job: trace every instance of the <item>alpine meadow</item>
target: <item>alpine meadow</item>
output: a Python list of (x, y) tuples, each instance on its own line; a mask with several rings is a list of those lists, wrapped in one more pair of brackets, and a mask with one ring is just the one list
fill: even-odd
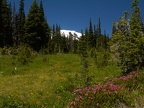
[(88, 25), (85, 29), (81, 29), (81, 32), (76, 32), (76, 30), (65, 30), (60, 28), (62, 28), (60, 24), (56, 24), (50, 25), (44, 6), (43, 0), (33, 0), (28, 12), (27, 14), (25, 11), (25, 0), (19, 0), (19, 7), (14, 2), (6, 0), (0, 0), (0, 108), (143, 108), (144, 106), (144, 27), (142, 11), (140, 7), (140, 0), (132, 0), (131, 3), (129, 11), (124, 10), (123, 15), (115, 21), (111, 23), (112, 34), (107, 34), (105, 30), (102, 30), (102, 23), (101, 17), (97, 17), (97, 24), (93, 23), (93, 18), (89, 17)]

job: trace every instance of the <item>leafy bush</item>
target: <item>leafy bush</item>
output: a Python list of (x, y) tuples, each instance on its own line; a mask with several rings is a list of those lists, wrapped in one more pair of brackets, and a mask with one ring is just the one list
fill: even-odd
[(97, 67), (99, 68), (103, 68), (103, 67), (108, 65), (109, 58), (110, 56), (108, 51), (97, 52), (95, 51), (94, 57), (94, 61)]
[(19, 47), (18, 50), (18, 62), (22, 63), (20, 64), (25, 64), (29, 62), (32, 62), (33, 56), (33, 50), (27, 45), (23, 45)]

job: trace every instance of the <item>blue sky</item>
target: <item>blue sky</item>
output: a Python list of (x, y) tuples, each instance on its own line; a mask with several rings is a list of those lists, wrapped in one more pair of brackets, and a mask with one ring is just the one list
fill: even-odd
[[(61, 27), (61, 29), (76, 30), (74, 31), (80, 32), (82, 28), (84, 30), (85, 28), (89, 26), (89, 22), (90, 18), (92, 19), (92, 23), (97, 25), (99, 16), (101, 20), (102, 33), (105, 30), (109, 35), (111, 34), (112, 26), (112, 22), (118, 20), (119, 17), (123, 15), (123, 12), (127, 10), (129, 11), (131, 10), (130, 7), (133, 0), (43, 0), (43, 4), (45, 13), (45, 18), (46, 16), (49, 25), (51, 26), (54, 24), (59, 24)], [(27, 14), (31, 5), (33, 1), (34, 0), (24, 0), (25, 6), (25, 13)], [(142, 17), (144, 18), (144, 0), (140, 0), (140, 5)], [(9, 0), (7, 1), (11, 1), (11, 3), (15, 2), (16, 3), (16, 7), (18, 10), (19, 6), (19, 0)], [(37, 0), (39, 4), (40, 1), (41, 0)]]

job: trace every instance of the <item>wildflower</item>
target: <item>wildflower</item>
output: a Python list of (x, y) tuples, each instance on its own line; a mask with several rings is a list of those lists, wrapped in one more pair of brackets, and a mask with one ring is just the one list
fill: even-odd
[(82, 96), (77, 96), (79, 97), (75, 98), (76, 101), (82, 100)]
[(101, 89), (102, 89), (103, 86), (101, 85), (96, 85), (95, 89), (99, 91)]
[(138, 73), (135, 71), (128, 73), (131, 75), (136, 75)]
[(82, 89), (78, 89), (74, 91), (74, 94), (78, 93), (81, 94), (83, 93), (83, 90)]
[(92, 88), (93, 87), (89, 86), (85, 88), (86, 91), (90, 91)]
[(75, 100), (74, 102), (73, 100), (70, 104), (70, 105), (74, 105), (75, 107), (76, 103)]
[(95, 89), (94, 88), (93, 93), (96, 94), (97, 90)]

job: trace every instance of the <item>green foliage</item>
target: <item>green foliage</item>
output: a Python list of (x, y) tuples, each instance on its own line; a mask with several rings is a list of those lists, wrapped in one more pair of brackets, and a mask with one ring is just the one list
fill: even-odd
[(26, 102), (21, 100), (21, 99), (14, 97), (11, 96), (5, 97), (0, 96), (0, 107), (3, 108), (36, 108), (43, 107), (35, 104), (30, 104)]
[(95, 65), (99, 68), (102, 68), (108, 65), (110, 58), (110, 56), (109, 51), (106, 50), (104, 51), (99, 52), (101, 51), (96, 51), (94, 52), (94, 56), (93, 59), (94, 57), (94, 61)]
[(128, 17), (128, 13), (126, 12), (124, 13), (124, 17), (123, 17), (119, 20), (113, 25), (114, 29), (111, 41), (111, 50), (113, 54), (114, 59), (116, 60), (123, 71), (125, 73), (129, 73), (129, 72), (138, 70), (143, 67), (144, 55), (143, 57), (144, 52), (143, 47), (144, 43), (143, 39), (144, 35), (143, 36), (141, 29), (142, 31), (142, 22), (140, 14), (140, 10), (138, 4), (139, 3), (138, 0), (134, 0), (132, 4), (132, 9), (133, 9), (132, 13), (130, 17), (130, 22), (129, 24)]
[(24, 26), (25, 30), (25, 32), (24, 43), (25, 43), (31, 46), (34, 50), (39, 51), (41, 48), (46, 47), (47, 43), (48, 45), (49, 33), (50, 35), (48, 25), (44, 17), (43, 6), (41, 1), (41, 4), (39, 8), (38, 4), (36, 0), (34, 0), (33, 4), (32, 4), (28, 14), (28, 18), (27, 18)]
[(83, 74), (82, 75), (82, 79), (85, 87), (86, 86), (91, 84), (91, 77), (89, 75), (89, 68), (88, 70), (89, 66), (88, 56), (89, 57), (88, 55), (86, 41), (82, 39), (81, 41), (80, 39), (79, 46), (79, 53), (81, 61)]
[(17, 58), (19, 63), (23, 64), (27, 64), (28, 62), (32, 62), (33, 57), (32, 50), (28, 45), (23, 45), (19, 47), (18, 52), (18, 58)]
[(13, 45), (12, 44), (12, 33), (11, 20), (10, 21), (11, 17), (11, 13), (10, 6), (7, 2), (7, 0), (2, 0), (1, 3), (2, 3), (0, 9), (1, 7), (1, 27), (0, 38), (1, 42), (0, 43), (0, 47), (9, 46)]
[[(16, 43), (21, 44), (24, 42), (24, 35), (25, 31), (24, 30), (25, 18), (24, 5), (24, 0), (20, 0), (20, 4), (19, 11), (17, 17), (17, 26), (16, 24), (17, 28), (16, 32), (18, 33), (18, 37), (16, 38), (18, 38)], [(15, 20), (15, 19), (14, 18), (14, 20)]]

